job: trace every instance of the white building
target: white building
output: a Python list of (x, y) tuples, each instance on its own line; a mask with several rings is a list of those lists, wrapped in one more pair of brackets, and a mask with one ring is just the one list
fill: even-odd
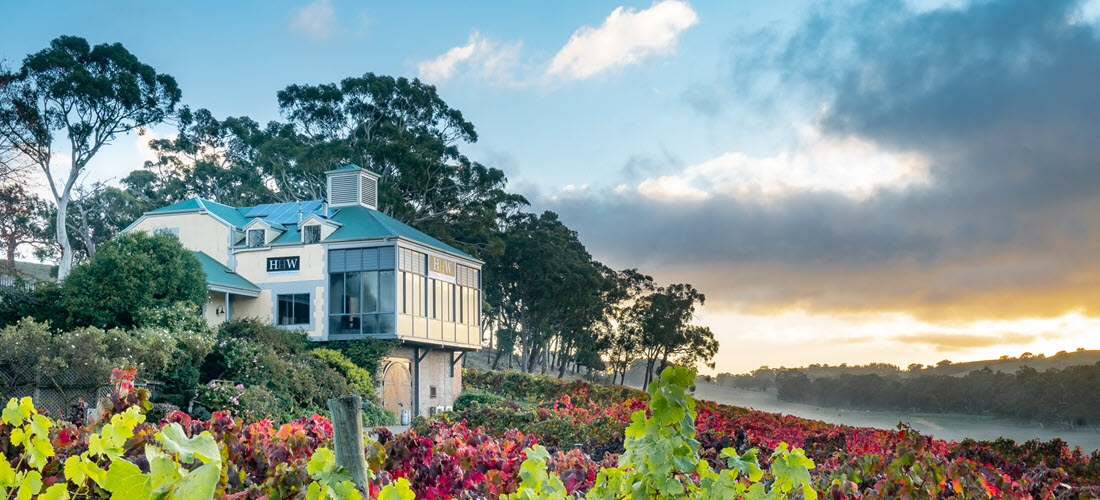
[(211, 325), (242, 317), (256, 317), (276, 325), (305, 332), (311, 340), (399, 339), (402, 343), (382, 365), (380, 395), (387, 410), (428, 415), (436, 408), (450, 406), (460, 391), (463, 354), (480, 346), (481, 261), (376, 210), (377, 175), (352, 164), (328, 173), (327, 200), (260, 205), (255, 207), (232, 207), (197, 198), (148, 212), (128, 227), (126, 231), (170, 232), (198, 257), (205, 271), (210, 297), (202, 312)]

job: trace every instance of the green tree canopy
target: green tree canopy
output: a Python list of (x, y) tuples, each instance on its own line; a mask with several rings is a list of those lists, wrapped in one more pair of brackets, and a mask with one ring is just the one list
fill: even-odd
[[(68, 232), (68, 210), (74, 187), (97, 152), (118, 135), (159, 123), (172, 115), (182, 95), (175, 81), (170, 75), (157, 73), (153, 67), (143, 63), (119, 43), (91, 46), (85, 39), (74, 36), (62, 36), (53, 40), (48, 48), (26, 57), (18, 72), (0, 74), (0, 135), (23, 160), (40, 168), (45, 175), (56, 205), (56, 240), (61, 249), (59, 279), (65, 279), (73, 265), (74, 255)], [(62, 177), (54, 169), (53, 157), (63, 137), (68, 139), (64, 147), (70, 155), (67, 176)]]
[(207, 295), (205, 276), (198, 260), (191, 251), (184, 248), (175, 236), (164, 234), (153, 235), (143, 232), (122, 234), (103, 245), (95, 257), (75, 268), (63, 285), (62, 303), (69, 312), (73, 324), (101, 327), (132, 327), (135, 322), (135, 314), (142, 309), (164, 307), (180, 302), (189, 303), (193, 308), (205, 303)]

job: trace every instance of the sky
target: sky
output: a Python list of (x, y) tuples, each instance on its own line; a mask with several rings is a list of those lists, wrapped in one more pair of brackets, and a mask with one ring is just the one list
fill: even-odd
[[(218, 2), (1, 2), (0, 17), (10, 20), (0, 35), (0, 59), (13, 66), (61, 34), (80, 35), (93, 43), (120, 42), (143, 61), (178, 79), (185, 105), (208, 108), (218, 117), (249, 115), (261, 123), (280, 119), (274, 93), (292, 83), (327, 83), (369, 72), (420, 78), (437, 86), (441, 96), (475, 125), (480, 140), (461, 146), (470, 158), (507, 173), (511, 190), (526, 195), (535, 210), (554, 210), (576, 231), (595, 258), (615, 268), (637, 267), (662, 283), (691, 282), (708, 297), (696, 320), (712, 328), (721, 343), (715, 372), (744, 372), (760, 366), (886, 362), (907, 365), (1100, 348), (1100, 78), (1100, 3), (1073, 0), (664, 1), (616, 2), (367, 2), (346, 0)], [(94, 159), (88, 180), (116, 180), (151, 158), (146, 141), (175, 132), (161, 125), (144, 134), (120, 137)]]

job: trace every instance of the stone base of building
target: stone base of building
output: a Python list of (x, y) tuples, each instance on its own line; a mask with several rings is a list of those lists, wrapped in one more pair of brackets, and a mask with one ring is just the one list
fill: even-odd
[(466, 351), (404, 343), (395, 349), (383, 362), (381, 367), (378, 394), (384, 408), (394, 412), (402, 422), (418, 415), (427, 416), (451, 408), (462, 389), (462, 369)]

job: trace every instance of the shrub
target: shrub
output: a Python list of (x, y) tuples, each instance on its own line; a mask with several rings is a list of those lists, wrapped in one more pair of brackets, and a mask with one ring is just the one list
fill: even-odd
[(263, 322), (256, 318), (243, 318), (223, 323), (219, 328), (218, 333), (219, 339), (235, 339), (255, 341), (268, 346), (280, 354), (299, 353), (308, 349), (310, 342), (302, 332), (283, 328)]
[[(202, 381), (207, 382), (214, 380), (225, 380), (248, 387), (261, 386), (269, 391), (283, 419), (325, 412), (328, 399), (353, 392), (346, 378), (321, 359), (305, 349), (309, 342), (302, 333), (285, 330), (250, 318), (225, 323), (219, 330), (216, 348), (202, 365)], [(210, 407), (214, 411), (232, 408), (224, 407)]]
[(132, 327), (135, 323), (135, 314), (142, 309), (168, 306), (180, 302), (186, 302), (197, 306), (207, 301), (206, 279), (198, 259), (174, 237), (166, 234), (152, 235), (142, 232), (120, 234), (102, 246), (92, 259), (74, 268), (63, 284), (62, 302), (74, 325), (89, 325), (103, 328), (118, 327)]
[(200, 383), (200, 367), (207, 356), (212, 352), (215, 341), (215, 334), (203, 317), (187, 304), (180, 303), (164, 307), (141, 309), (135, 317), (140, 329), (148, 329), (163, 328), (172, 333), (178, 347), (178, 355), (173, 356), (163, 368), (151, 374), (151, 378), (165, 384), (158, 399), (180, 407), (186, 407), (193, 396), (194, 390)]
[(35, 373), (52, 380), (58, 386), (93, 384), (108, 379), (115, 366), (134, 366), (146, 378), (158, 378), (165, 373), (171, 373), (180, 362), (195, 362), (205, 356), (213, 344), (213, 339), (209, 332), (179, 331), (154, 326), (142, 327), (130, 331), (118, 329), (104, 330), (91, 327), (86, 327), (52, 333), (48, 324), (30, 319), (26, 319), (0, 330), (0, 342), (5, 348), (0, 351), (0, 370), (11, 379), (27, 378)]
[(363, 420), (364, 426), (370, 427), (396, 425), (398, 422), (396, 414), (394, 412), (387, 410), (380, 406), (372, 403), (367, 405), (363, 412)]
[(461, 411), (466, 409), (476, 403), (481, 406), (495, 406), (503, 401), (503, 397), (495, 394), (470, 391), (463, 391), (455, 401), (453, 406), (455, 411)]
[(373, 379), (370, 373), (358, 366), (342, 353), (331, 349), (320, 348), (309, 351), (346, 378), (351, 389), (365, 400), (376, 402), (378, 398), (375, 393)]
[(273, 394), (264, 387), (257, 385), (246, 387), (240, 384), (234, 385), (224, 382), (212, 381), (196, 389), (194, 399), (196, 403), (208, 409), (213, 409), (217, 411), (225, 411), (242, 418), (246, 421), (259, 421), (265, 419), (278, 419), (283, 416), (283, 412)]
[(391, 353), (394, 348), (398, 345), (398, 341), (377, 339), (364, 339), (352, 341), (332, 341), (325, 343), (325, 348), (336, 350), (344, 354), (356, 365), (364, 369), (374, 377), (379, 373), (383, 359)]
[(33, 318), (40, 322), (48, 322), (53, 328), (64, 329), (68, 323), (68, 313), (61, 306), (62, 291), (56, 282), (48, 281), (27, 282), (19, 277), (12, 286), (0, 286), (0, 326), (6, 326), (14, 324), (25, 318)]

